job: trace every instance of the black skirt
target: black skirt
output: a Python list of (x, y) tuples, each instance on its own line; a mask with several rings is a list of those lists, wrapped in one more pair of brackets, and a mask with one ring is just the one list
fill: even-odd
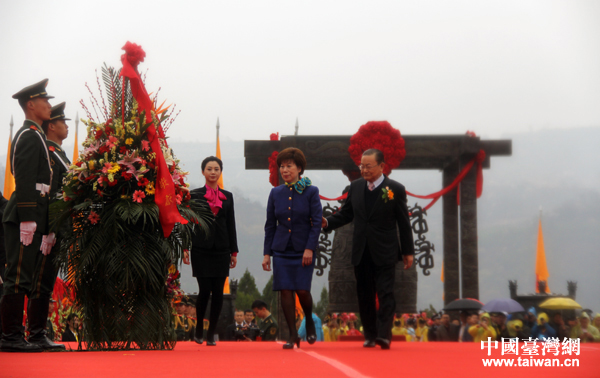
[(231, 255), (229, 251), (218, 251), (198, 249), (193, 248), (190, 255), (191, 259), (192, 272), (194, 277), (208, 278), (213, 277), (229, 277), (229, 268), (231, 260)]

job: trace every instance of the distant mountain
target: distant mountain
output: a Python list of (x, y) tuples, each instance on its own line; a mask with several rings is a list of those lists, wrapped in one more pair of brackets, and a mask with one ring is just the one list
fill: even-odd
[[(600, 311), (598, 268), (600, 263), (600, 170), (597, 165), (600, 161), (600, 127), (558, 130), (545, 130), (506, 135), (501, 138), (513, 140), (513, 156), (492, 158), (490, 170), (484, 170), (484, 188), (482, 197), (478, 201), (479, 262), (480, 294), (482, 301), (509, 296), (508, 280), (518, 280), (520, 293), (529, 293), (535, 290), (535, 258), (539, 209), (543, 207), (543, 225), (547, 261), (550, 274), (549, 287), (553, 292), (566, 293), (566, 280), (578, 281), (577, 301), (585, 307)], [(265, 205), (271, 187), (268, 181), (268, 171), (245, 171), (243, 142), (222, 140), (221, 144), (224, 167), (224, 185), (235, 195), (239, 246), (238, 267), (231, 271), (232, 278), (240, 278), (247, 267), (252, 274), (260, 291), (271, 276), (262, 270), (263, 229), (266, 210)], [(440, 202), (431, 209), (427, 217), (430, 229), (427, 238), (435, 244), (435, 267), (429, 277), (419, 275), (418, 308), (424, 308), (431, 304), (438, 309), (442, 307), (443, 284), (440, 279), (443, 246)], [(214, 154), (214, 142), (183, 142), (171, 141), (171, 145), (184, 168), (190, 172), (188, 180), (193, 188), (204, 184), (200, 164), (204, 157)], [(441, 189), (441, 173), (436, 171), (400, 171), (393, 171), (391, 177), (403, 183), (412, 193), (427, 194)], [(341, 172), (329, 171), (311, 171), (309, 161), (307, 174), (323, 195), (331, 197), (339, 195), (349, 182)], [(182, 268), (182, 284), (185, 291), (197, 292), (197, 285), (188, 266)], [(322, 287), (327, 284), (327, 272), (321, 277), (314, 276), (312, 294), (317, 299)], [(427, 202), (409, 197), (409, 204)], [(73, 146), (65, 146), (68, 152)]]

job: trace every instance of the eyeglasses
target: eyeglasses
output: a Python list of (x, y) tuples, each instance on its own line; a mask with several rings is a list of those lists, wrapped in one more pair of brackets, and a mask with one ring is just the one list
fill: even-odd
[(361, 171), (364, 170), (365, 170), (369, 171), (378, 166), (379, 165), (364, 165), (360, 164), (358, 167)]

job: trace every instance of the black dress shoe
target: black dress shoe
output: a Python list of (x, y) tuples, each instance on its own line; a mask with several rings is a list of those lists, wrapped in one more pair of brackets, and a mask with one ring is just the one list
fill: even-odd
[(195, 336), (194, 337), (194, 341), (198, 344), (203, 344), (204, 340), (203, 338), (199, 338)]
[(43, 352), (44, 349), (38, 345), (30, 344), (23, 338), (15, 340), (4, 340), (0, 341), (0, 352), (9, 352), (26, 353), (30, 353)]
[(390, 349), (390, 342), (388, 339), (382, 338), (376, 338), (374, 343), (380, 346), (382, 350), (386, 350)]
[(40, 347), (44, 350), (51, 351), (65, 351), (65, 347), (63, 344), (55, 343), (50, 340), (45, 336), (43, 338), (39, 339), (34, 339), (30, 338), (29, 341), (30, 344), (39, 346)]
[(208, 341), (207, 339), (206, 345), (209, 346), (216, 346), (216, 342), (214, 341)]
[(363, 345), (363, 347), (368, 348), (374, 348), (376, 345), (374, 340), (372, 340), (366, 339)]

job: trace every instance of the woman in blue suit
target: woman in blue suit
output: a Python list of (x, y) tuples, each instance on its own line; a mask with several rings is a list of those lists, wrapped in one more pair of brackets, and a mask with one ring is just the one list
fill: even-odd
[[(290, 338), (283, 348), (292, 350), (295, 342), (299, 348), (300, 341), (295, 324), (295, 292), (298, 296), (300, 303), (305, 314), (312, 314), (313, 301), (310, 291), (315, 259), (315, 254), (321, 229), (322, 208), (317, 187), (313, 186), (308, 178), (300, 178), (306, 166), (306, 160), (302, 151), (296, 148), (287, 148), (278, 153), (277, 160), (281, 175), (286, 183), (272, 189), (268, 199), (264, 249), (263, 270), (271, 271), (271, 255), (273, 259), (273, 291), (281, 291), (282, 310), (290, 331)], [(315, 324), (309, 315), (306, 319), (307, 341), (312, 345), (316, 340)]]

